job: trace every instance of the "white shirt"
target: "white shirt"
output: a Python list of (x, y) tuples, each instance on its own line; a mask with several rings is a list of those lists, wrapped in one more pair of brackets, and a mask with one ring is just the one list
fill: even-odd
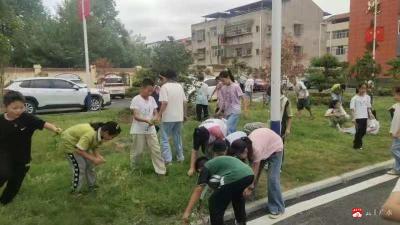
[(232, 133), (226, 137), (226, 139), (229, 143), (231, 146), (233, 142), (240, 139), (244, 137), (247, 137), (247, 134), (245, 132), (241, 131), (237, 131), (237, 132)]
[(185, 95), (184, 90), (181, 84), (177, 83), (165, 83), (161, 88), (159, 101), (162, 102), (167, 102), (168, 104), (162, 116), (162, 122), (183, 122), (184, 120), (184, 102), (187, 102), (187, 99)]
[(224, 136), (226, 137), (227, 133), (227, 120), (225, 119), (208, 119), (204, 121), (199, 125), (199, 127), (203, 127), (207, 129), (209, 129), (216, 126), (219, 126)]
[(359, 96), (361, 95), (356, 95), (351, 99), (350, 108), (350, 109), (355, 111), (354, 112), (355, 119), (368, 119), (369, 117), (369, 108), (371, 108), (371, 99), (369, 95)]
[(254, 79), (250, 78), (246, 80), (245, 85), (245, 92), (253, 92), (254, 83), (255, 83)]
[(400, 128), (400, 103), (397, 103), (392, 106), (393, 110), (394, 108), (394, 113), (393, 118), (391, 123), (390, 132), (392, 135), (396, 135), (399, 132)]
[(306, 86), (305, 86), (303, 82), (299, 81), (298, 81), (294, 87), (294, 91), (296, 92), (298, 99), (304, 99), (308, 97), (309, 97), (309, 93)]
[[(158, 107), (156, 102), (154, 98), (151, 96), (146, 100), (141, 95), (137, 95), (137, 96), (133, 98), (131, 104), (130, 108), (131, 110), (135, 110), (139, 114), (138, 116), (143, 119), (149, 120), (153, 119), (154, 113), (154, 112)], [(151, 126), (144, 122), (142, 122), (136, 121), (134, 117), (130, 132), (132, 134), (151, 134), (156, 133), (156, 131), (155, 126)]]

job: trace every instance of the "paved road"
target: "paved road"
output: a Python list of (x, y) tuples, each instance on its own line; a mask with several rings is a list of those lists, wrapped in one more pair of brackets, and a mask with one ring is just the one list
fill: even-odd
[[(131, 98), (119, 99), (118, 97), (117, 99), (113, 99), (112, 102), (111, 106), (109, 106), (107, 107), (117, 109), (122, 108), (128, 108), (130, 106)], [(254, 93), (253, 98), (255, 102), (262, 102), (262, 93)]]
[(109, 106), (107, 107), (112, 108), (129, 108), (131, 102), (131, 98), (119, 99), (120, 98), (116, 99), (112, 99), (112, 104)]
[[(380, 208), (391, 192), (397, 179), (392, 179), (372, 187), (349, 195), (311, 209), (301, 212), (286, 219), (276, 223), (266, 220), (256, 223), (249, 222), (249, 224), (261, 224), (265, 225), (269, 224), (282, 225), (351, 225), (355, 224), (370, 225), (393, 225), (397, 223), (382, 220), (379, 214)], [(364, 216), (360, 219), (354, 219), (352, 216), (352, 208), (361, 208), (364, 212)], [(313, 203), (309, 201), (307, 202), (301, 202), (289, 207), (295, 208), (303, 203), (303, 207)], [(322, 201), (330, 197), (325, 195), (318, 200)], [(357, 184), (347, 189), (356, 188)]]

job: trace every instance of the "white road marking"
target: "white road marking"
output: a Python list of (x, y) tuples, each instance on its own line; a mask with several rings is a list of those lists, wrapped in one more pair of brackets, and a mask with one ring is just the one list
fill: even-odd
[(387, 182), (396, 178), (399, 176), (387, 175), (383, 175), (378, 177), (341, 189), (334, 192), (323, 195), (294, 205), (287, 208), (285, 214), (281, 217), (275, 220), (271, 219), (267, 215), (254, 220), (247, 223), (249, 225), (271, 225), (288, 218), (297, 214), (308, 210), (328, 203), (333, 201), (344, 197), (364, 190), (377, 185)]

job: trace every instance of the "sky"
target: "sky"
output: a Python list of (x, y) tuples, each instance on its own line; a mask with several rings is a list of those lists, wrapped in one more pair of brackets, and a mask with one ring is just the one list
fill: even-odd
[[(146, 37), (146, 42), (152, 42), (166, 39), (167, 36), (173, 36), (178, 39), (191, 36), (191, 24), (202, 22), (204, 20), (202, 16), (215, 12), (222, 11), (232, 8), (254, 2), (257, 0), (115, 0), (117, 5), (117, 9), (120, 13), (119, 18), (128, 30), (133, 32), (133, 34), (140, 34)], [(348, 12), (350, 5), (350, 0), (312, 0), (325, 11), (334, 14)], [(44, 4), (51, 12), (55, 12), (55, 10), (62, 0), (42, 0)]]

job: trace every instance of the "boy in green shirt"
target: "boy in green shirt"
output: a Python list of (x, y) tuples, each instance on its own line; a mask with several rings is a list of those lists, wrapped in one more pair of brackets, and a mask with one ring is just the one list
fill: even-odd
[(232, 202), (236, 218), (237, 224), (242, 225), (246, 224), (246, 218), (245, 201), (243, 193), (246, 188), (251, 185), (254, 179), (254, 173), (250, 167), (238, 159), (229, 156), (225, 156), (227, 148), (226, 142), (222, 140), (215, 140), (213, 150), (216, 157), (209, 161), (205, 156), (196, 160), (196, 169), (200, 174), (197, 186), (194, 190), (190, 200), (183, 216), (184, 223), (188, 224), (190, 215), (195, 205), (199, 199), (204, 189), (208, 185), (214, 189), (214, 192), (209, 199), (209, 209), (211, 225), (223, 225), (224, 214), (229, 204)]
[(115, 122), (111, 121), (106, 123), (101, 123), (81, 124), (71, 127), (63, 132), (61, 136), (61, 142), (60, 147), (66, 153), (68, 161), (69, 161), (73, 172), (72, 189), (72, 193), (79, 193), (82, 188), (85, 178), (91, 190), (95, 189), (96, 175), (94, 167), (99, 165), (105, 163), (105, 159), (98, 153), (96, 149), (102, 142), (111, 140), (120, 134), (121, 130), (120, 126)]

